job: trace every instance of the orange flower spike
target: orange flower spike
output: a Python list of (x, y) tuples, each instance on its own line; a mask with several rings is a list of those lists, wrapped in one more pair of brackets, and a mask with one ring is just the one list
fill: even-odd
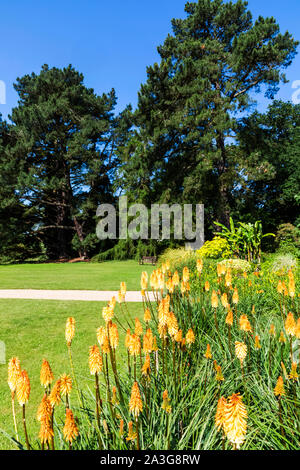
[(43, 359), (40, 375), (40, 379), (41, 385), (45, 387), (46, 389), (53, 381), (54, 377), (49, 363), (47, 360)]
[(297, 321), (295, 331), (295, 335), (297, 339), (300, 339), (300, 316)]
[(180, 281), (178, 273), (178, 271), (175, 271), (172, 278), (172, 282), (175, 287), (177, 287), (179, 285)]
[(230, 287), (232, 283), (232, 279), (231, 270), (230, 267), (226, 272), (225, 279), (225, 283), (226, 287)]
[(141, 348), (141, 342), (139, 336), (132, 334), (130, 340), (129, 349), (130, 355), (134, 356), (138, 356), (140, 354)]
[(282, 294), (284, 289), (281, 279), (280, 281), (279, 279), (277, 287), (277, 292), (280, 294)]
[(255, 337), (255, 344), (254, 346), (256, 350), (261, 349), (260, 338), (257, 334)]
[(210, 344), (207, 344), (206, 353), (205, 351), (204, 357), (208, 359), (211, 359), (212, 357)]
[(190, 275), (188, 267), (184, 267), (183, 269), (182, 278), (183, 283), (186, 284), (189, 280)]
[(234, 325), (233, 324), (233, 312), (230, 310), (229, 310), (225, 320), (225, 323), (230, 326)]
[(145, 291), (146, 289), (147, 291), (148, 283), (148, 273), (146, 272), (142, 272), (141, 279), (141, 289)]
[(68, 347), (70, 347), (75, 335), (75, 320), (73, 317), (69, 317), (67, 320), (66, 324), (65, 333), (65, 337)]
[(204, 287), (204, 288), (207, 293), (210, 289), (210, 285), (209, 281), (206, 281)]
[(26, 370), (22, 370), (18, 378), (16, 386), (16, 396), (18, 401), (21, 406), (27, 403), (29, 399), (31, 389), (30, 385), (30, 381), (27, 373)]
[(214, 289), (212, 292), (211, 301), (211, 303), (212, 307), (216, 309), (218, 306), (218, 298), (217, 294)]
[(114, 310), (108, 305), (104, 307), (103, 306), (102, 312), (102, 316), (107, 325), (112, 319), (114, 315)]
[(131, 337), (131, 333), (129, 328), (128, 328), (126, 333), (125, 340), (125, 345), (126, 349), (129, 349), (130, 345)]
[(119, 335), (117, 325), (113, 323), (112, 322), (109, 326), (109, 336), (110, 344), (112, 349), (116, 349), (118, 347), (119, 343)]
[(225, 435), (232, 445), (236, 446), (237, 450), (244, 442), (246, 437), (247, 429), (247, 411), (240, 394), (234, 394), (228, 398), (228, 401), (225, 407), (224, 426)]
[(243, 331), (248, 332), (252, 332), (252, 328), (247, 316), (245, 315), (241, 315), (239, 321), (240, 325), (240, 329)]
[(227, 309), (231, 306), (229, 305), (228, 300), (227, 293), (223, 293), (223, 295), (221, 297), (221, 302), (224, 308)]
[(126, 285), (126, 283), (125, 282), (121, 282), (120, 287), (120, 291), (122, 296), (125, 296), (127, 290)]
[(72, 388), (72, 380), (70, 376), (66, 374), (63, 374), (60, 378), (60, 389), (61, 395), (65, 396), (66, 395), (70, 395)]
[(151, 320), (151, 313), (149, 308), (147, 308), (144, 313), (144, 319), (145, 323), (149, 323)]
[(144, 364), (142, 367), (142, 375), (147, 376), (151, 375), (150, 374), (150, 355), (148, 354), (147, 353)]
[(132, 441), (136, 439), (137, 439), (137, 433), (133, 431), (133, 423), (131, 420), (128, 424), (128, 435), (126, 439), (126, 441)]
[(12, 393), (15, 392), (17, 384), (18, 379), (21, 373), (21, 371), (20, 360), (16, 357), (12, 357), (14, 358), (11, 358), (8, 364), (8, 384)]
[(54, 434), (54, 433), (53, 429), (49, 420), (42, 420), (41, 422), (41, 426), (39, 434), (39, 439), (40, 437), (41, 444), (50, 444), (52, 441)]
[(195, 343), (195, 335), (192, 329), (190, 328), (187, 333), (186, 336), (186, 342), (189, 346), (190, 345)]
[(218, 431), (219, 431), (224, 428), (225, 412), (227, 401), (225, 397), (223, 395), (218, 401), (216, 414), (215, 417), (215, 425)]
[(79, 435), (79, 431), (74, 418), (73, 412), (68, 408), (66, 410), (65, 426), (64, 424), (63, 432), (64, 438), (70, 443), (72, 443), (76, 438)]
[(290, 313), (288, 313), (287, 318), (285, 324), (285, 330), (287, 334), (287, 335), (294, 336), (295, 336), (296, 332), (296, 323), (293, 315), (290, 311)]
[(57, 406), (60, 404), (61, 400), (61, 394), (60, 396), (61, 388), (61, 381), (59, 378), (55, 383), (53, 387), (49, 396), (49, 400), (52, 407)]
[(283, 380), (282, 376), (279, 376), (279, 377), (277, 381), (276, 385), (274, 389), (274, 394), (277, 396), (281, 397), (285, 395), (284, 383)]
[(98, 328), (96, 333), (97, 335), (97, 340), (99, 344), (99, 346), (101, 346), (103, 345), (106, 334), (106, 331), (104, 327), (102, 326)]
[(197, 259), (197, 270), (199, 274), (201, 274), (203, 269), (203, 260), (201, 259)]
[(131, 395), (129, 403), (129, 411), (137, 418), (139, 415), (143, 410), (143, 406), (139, 389), (138, 384), (137, 382), (134, 382), (131, 393)]
[(293, 298), (295, 297), (295, 282), (293, 273), (290, 269), (288, 274), (289, 276), (289, 280), (288, 289), (290, 297)]
[(122, 418), (120, 421), (119, 432), (119, 436), (122, 437), (123, 437), (124, 431), (124, 421)]
[(143, 334), (143, 330), (142, 325), (139, 319), (137, 318), (135, 318), (135, 335), (137, 336), (141, 336)]
[(44, 420), (50, 420), (52, 413), (52, 407), (49, 399), (45, 393), (43, 397), (43, 398), (38, 408), (37, 415), (37, 420), (40, 422)]
[(99, 348), (97, 345), (96, 345), (89, 347), (89, 366), (91, 375), (95, 375), (96, 373), (100, 374), (102, 370), (103, 364), (103, 363)]
[(291, 371), (291, 372), (288, 377), (291, 380), (295, 381), (297, 380), (299, 376), (297, 372), (297, 364), (296, 362), (292, 362)]
[(239, 300), (238, 290), (236, 286), (234, 289), (233, 297), (232, 295), (232, 300), (233, 304), (238, 304)]

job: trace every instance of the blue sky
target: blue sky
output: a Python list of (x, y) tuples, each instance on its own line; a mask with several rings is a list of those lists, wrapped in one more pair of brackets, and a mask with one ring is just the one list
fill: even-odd
[[(84, 74), (86, 85), (93, 88), (98, 94), (109, 91), (113, 86), (116, 90), (118, 98), (118, 110), (123, 109), (129, 102), (135, 107), (140, 84), (146, 80), (146, 66), (158, 60), (157, 47), (171, 30), (170, 20), (174, 17), (184, 17), (184, 8), (185, 0), (109, 0), (12, 0), (1, 3), (1, 21), (2, 45), (0, 52), (0, 79), (6, 83), (6, 104), (0, 104), (0, 112), (5, 118), (18, 101), (13, 86), (16, 77), (33, 72), (38, 73), (42, 64), (47, 63), (51, 66), (62, 67), (71, 64)], [(274, 16), (279, 23), (282, 32), (288, 31), (300, 40), (299, 24), (300, 12), (300, 0), (248, 0), (249, 8), (253, 15)], [(287, 71), (287, 76), (291, 83), (283, 86), (276, 97), (286, 100), (291, 100), (293, 91), (291, 82), (300, 79), (300, 55), (298, 55), (293, 64)], [(259, 104), (257, 109), (264, 110), (267, 101), (258, 95)]]

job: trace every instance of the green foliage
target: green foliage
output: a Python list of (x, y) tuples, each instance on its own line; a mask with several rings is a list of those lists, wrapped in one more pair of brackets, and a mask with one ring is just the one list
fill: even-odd
[(205, 242), (205, 243), (197, 252), (197, 256), (200, 258), (212, 258), (210, 259), (228, 258), (232, 253), (229, 242), (224, 238), (218, 236), (213, 238), (213, 240)]
[(195, 251), (190, 250), (186, 250), (183, 246), (182, 248), (172, 249), (170, 248), (164, 251), (159, 257), (158, 263), (160, 266), (168, 261), (170, 263), (170, 267), (171, 269), (175, 269), (180, 265), (184, 264), (188, 264), (192, 262), (196, 263), (197, 256)]
[(300, 257), (300, 230), (296, 227), (291, 224), (281, 224), (278, 228), (276, 235), (275, 241), (277, 246), (280, 253), (288, 253), (292, 254), (297, 257)]
[(231, 269), (233, 273), (238, 273), (249, 272), (251, 269), (251, 265), (248, 261), (240, 259), (227, 259), (222, 261), (218, 264), (224, 265), (227, 269), (229, 268)]
[(239, 227), (235, 226), (232, 218), (230, 218), (230, 230), (222, 224), (215, 222), (215, 225), (221, 227), (222, 231), (214, 233), (220, 233), (222, 237), (226, 238), (233, 253), (237, 255), (243, 254), (247, 256), (248, 262), (256, 260), (256, 261), (260, 262), (261, 258), (261, 244), (263, 239), (270, 236), (275, 237), (275, 235), (271, 233), (263, 234), (261, 221), (257, 221), (253, 224), (240, 222), (238, 223)]

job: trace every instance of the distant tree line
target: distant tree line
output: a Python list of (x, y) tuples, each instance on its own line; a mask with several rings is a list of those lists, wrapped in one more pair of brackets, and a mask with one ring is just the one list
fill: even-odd
[[(149, 206), (154, 203), (204, 203), (207, 236), (215, 230), (214, 221), (228, 225), (230, 216), (241, 221), (262, 220), (266, 231), (275, 231), (283, 223), (300, 224), (299, 207), (300, 183), (300, 105), (274, 100), (279, 84), (286, 81), (283, 71), (293, 61), (298, 44), (287, 31), (282, 35), (274, 18), (259, 18), (254, 22), (245, 2), (240, 0), (234, 4), (218, 0), (201, 0), (185, 5), (186, 18), (172, 20), (172, 32), (158, 49), (161, 61), (147, 68), (147, 80), (140, 88), (136, 111), (128, 105), (119, 115), (115, 111), (117, 97), (114, 89), (99, 96), (84, 85), (84, 76), (71, 66), (61, 69), (43, 66), (39, 74), (34, 73), (16, 79), (15, 88), (20, 99), (7, 121), (0, 120), (0, 258), (15, 260), (90, 257), (101, 252), (118, 256), (117, 246), (124, 257), (135, 254), (137, 250), (152, 251), (160, 248), (152, 244), (127, 242), (99, 241), (96, 236), (96, 207), (105, 202), (114, 203), (119, 194), (127, 194), (129, 201), (141, 202)], [(273, 100), (265, 114), (252, 111), (254, 93), (261, 93)]]

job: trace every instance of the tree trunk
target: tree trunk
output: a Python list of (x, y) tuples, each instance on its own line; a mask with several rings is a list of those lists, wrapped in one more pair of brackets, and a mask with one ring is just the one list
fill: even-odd
[(218, 172), (219, 176), (219, 205), (218, 210), (217, 221), (222, 224), (229, 228), (230, 224), (230, 208), (228, 194), (228, 187), (224, 181), (224, 177), (228, 170), (226, 150), (225, 141), (224, 137), (222, 133), (218, 131), (217, 146), (220, 152), (221, 157), (217, 165)]

